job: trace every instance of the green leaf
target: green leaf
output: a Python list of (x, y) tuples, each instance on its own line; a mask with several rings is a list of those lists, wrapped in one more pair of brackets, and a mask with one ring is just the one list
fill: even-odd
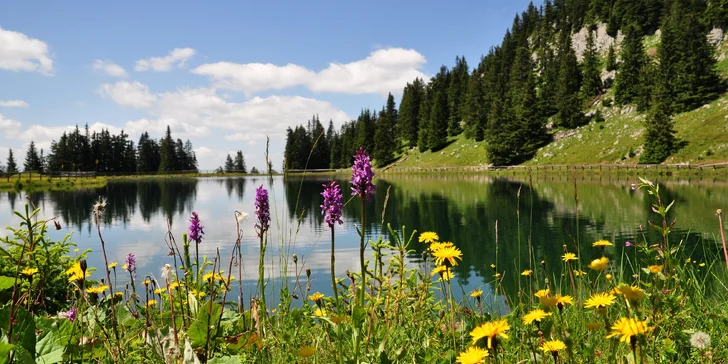
[(359, 306), (355, 306), (353, 310), (352, 316), (353, 322), (355, 328), (361, 328), (364, 322), (366, 314), (366, 312), (363, 308)]
[(55, 333), (51, 331), (46, 334), (36, 345), (36, 363), (41, 364), (57, 363), (63, 361), (64, 346), (58, 344), (55, 339), (56, 335)]
[(212, 310), (210, 310), (210, 301), (201, 304), (197, 317), (190, 326), (188, 333), (193, 348), (203, 347), (207, 343), (208, 333), (209, 331), (210, 338), (209, 342), (213, 342), (217, 332), (217, 328), (219, 324), (219, 319), (222, 308), (219, 304), (212, 302)]
[(236, 356), (227, 356), (214, 358), (207, 362), (210, 364), (238, 364), (242, 361), (241, 360), (239, 356), (235, 355)]
[(9, 344), (4, 342), (0, 342), (0, 364), (4, 364), (7, 363), (8, 357), (8, 353), (15, 348), (15, 345)]
[[(25, 349), (32, 360), (35, 355), (36, 338), (35, 331), (35, 322), (32, 314), (29, 313), (22, 307), (17, 310), (17, 313), (14, 319), (13, 331), (12, 336), (9, 341), (13, 343), (19, 344), (20, 348)], [(0, 311), (0, 327), (7, 328), (10, 321), (10, 306), (5, 306)]]
[(197, 316), (198, 312), (198, 306), (199, 308), (198, 302), (196, 298), (192, 293), (188, 293), (189, 308), (192, 316)]
[(12, 288), (14, 285), (15, 279), (10, 277), (0, 276), (0, 291), (6, 290)]

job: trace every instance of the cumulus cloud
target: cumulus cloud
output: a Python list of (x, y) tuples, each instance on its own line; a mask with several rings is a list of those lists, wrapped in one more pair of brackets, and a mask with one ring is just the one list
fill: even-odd
[(47, 74), (52, 74), (53, 70), (53, 61), (48, 51), (48, 45), (43, 41), (29, 37), (23, 33), (7, 30), (0, 28), (0, 69), (4, 69), (14, 71), (35, 71)]
[(174, 48), (167, 56), (161, 57), (152, 57), (136, 61), (135, 70), (138, 71), (146, 71), (150, 70), (160, 72), (170, 71), (173, 65), (177, 65), (179, 67), (183, 67), (190, 58), (196, 54), (196, 50), (191, 48)]
[(421, 54), (413, 49), (393, 48), (386, 48), (374, 51), (364, 59), (348, 63), (330, 63), (328, 67), (318, 72), (293, 64), (282, 66), (258, 63), (240, 64), (223, 62), (204, 64), (192, 70), (192, 73), (207, 76), (215, 87), (245, 92), (247, 94), (270, 89), (277, 90), (302, 85), (315, 92), (331, 92), (357, 94), (374, 93), (385, 95), (389, 92), (399, 92), (409, 82), (418, 77), (426, 79), (427, 75), (421, 71), (427, 59)]
[(114, 63), (109, 61), (99, 60), (95, 60), (91, 66), (93, 70), (98, 73), (107, 75), (113, 77), (118, 77), (120, 78), (127, 77), (127, 73), (124, 68)]
[(0, 107), (27, 107), (29, 106), (27, 102), (20, 100), (10, 100), (4, 101), (0, 100)]
[(121, 105), (141, 109), (151, 106), (156, 100), (156, 96), (151, 94), (147, 86), (137, 81), (129, 82), (123, 81), (112, 84), (104, 84), (99, 87), (98, 92), (101, 96), (108, 98)]
[(0, 131), (3, 131), (4, 133), (8, 133), (8, 135), (12, 135), (12, 134), (17, 132), (17, 130), (21, 128), (21, 123), (17, 121), (10, 119), (7, 118), (0, 114)]

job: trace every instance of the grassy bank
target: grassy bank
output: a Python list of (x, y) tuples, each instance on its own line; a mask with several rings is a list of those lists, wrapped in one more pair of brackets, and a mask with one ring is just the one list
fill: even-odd
[[(531, 258), (524, 267), (494, 266), (479, 288), (454, 299), (461, 277), (454, 276), (450, 268), (460, 263), (464, 253), (447, 236), (390, 228), (389, 235), (368, 243), (375, 249), (365, 264), (340, 277), (332, 276), (334, 292), (330, 297), (310, 290), (310, 275), (304, 273), (308, 267), (296, 257), (280, 256), (285, 283), (275, 288), (266, 278), (267, 214), (260, 213), (257, 223), (260, 240), (260, 263), (254, 267), (241, 267), (240, 232), (230, 232), (236, 243), (231, 256), (201, 257), (195, 252), (203, 230), (194, 215), (189, 233), (169, 242), (173, 255), (158, 275), (136, 275), (136, 258), (130, 253), (124, 262), (105, 262), (103, 267), (87, 267), (85, 253), (71, 254), (74, 245), (66, 239), (54, 243), (45, 237), (51, 221), (35, 220), (40, 211), (29, 208), (18, 213), (21, 227), (0, 243), (3, 251), (0, 261), (0, 358), (22, 362), (95, 362), (238, 363), (242, 362), (353, 363), (506, 363), (525, 362), (558, 363), (672, 362), (689, 363), (718, 363), (728, 356), (728, 298), (724, 257), (703, 245), (702, 260), (697, 262), (670, 231), (672, 226), (667, 220), (668, 210), (681, 208), (663, 199), (657, 186), (645, 180), (638, 188), (652, 201), (650, 220), (659, 231), (660, 241), (635, 241), (626, 245), (599, 240), (590, 251), (563, 251), (563, 259), (556, 268), (539, 261), (538, 255), (524, 242), (500, 242), (518, 245)], [(242, 297), (235, 283), (243, 280), (242, 269), (257, 270), (260, 285), (254, 297)], [(419, 263), (405, 264), (414, 246), (422, 244), (428, 252)], [(519, 285), (510, 292), (501, 284), (506, 275), (513, 276)], [(98, 220), (107, 206), (103, 200), (95, 205), (94, 216)], [(280, 302), (270, 302), (265, 299), (273, 289), (280, 290)], [(484, 243), (495, 244), (497, 257), (498, 239), (483, 237)], [(99, 250), (106, 250), (99, 226)]]
[(0, 180), (0, 191), (24, 191), (28, 192), (50, 190), (67, 190), (102, 187), (107, 184), (107, 178), (103, 177), (81, 178), (48, 178), (47, 176), (35, 175), (31, 178), (24, 175), (19, 178), (16, 174), (8, 179), (6, 178)]

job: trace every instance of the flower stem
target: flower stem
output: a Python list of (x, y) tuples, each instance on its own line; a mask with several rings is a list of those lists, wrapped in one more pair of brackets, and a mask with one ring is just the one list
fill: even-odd
[(338, 306), (339, 302), (338, 301), (338, 292), (336, 283), (335, 272), (335, 237), (334, 228), (332, 225), (331, 230), (331, 271), (332, 287), (336, 304)]

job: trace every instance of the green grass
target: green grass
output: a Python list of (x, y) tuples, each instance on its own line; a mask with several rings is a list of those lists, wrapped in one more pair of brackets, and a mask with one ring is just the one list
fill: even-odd
[(0, 191), (10, 191), (14, 190), (18, 191), (22, 190), (28, 192), (34, 191), (59, 190), (67, 190), (91, 188), (101, 187), (105, 186), (107, 182), (107, 178), (103, 177), (83, 178), (54, 178), (50, 179), (46, 176), (34, 175), (32, 179), (23, 174), (20, 178), (16, 175), (0, 180)]
[(467, 139), (462, 134), (456, 137), (452, 137), (448, 139), (448, 145), (440, 151), (434, 152), (428, 151), (424, 152), (420, 152), (417, 148), (411, 149), (402, 154), (402, 158), (396, 164), (396, 168), (410, 168), (414, 167), (429, 168), (452, 166), (476, 166), (488, 164), (485, 154), (485, 142), (477, 142), (473, 140)]

